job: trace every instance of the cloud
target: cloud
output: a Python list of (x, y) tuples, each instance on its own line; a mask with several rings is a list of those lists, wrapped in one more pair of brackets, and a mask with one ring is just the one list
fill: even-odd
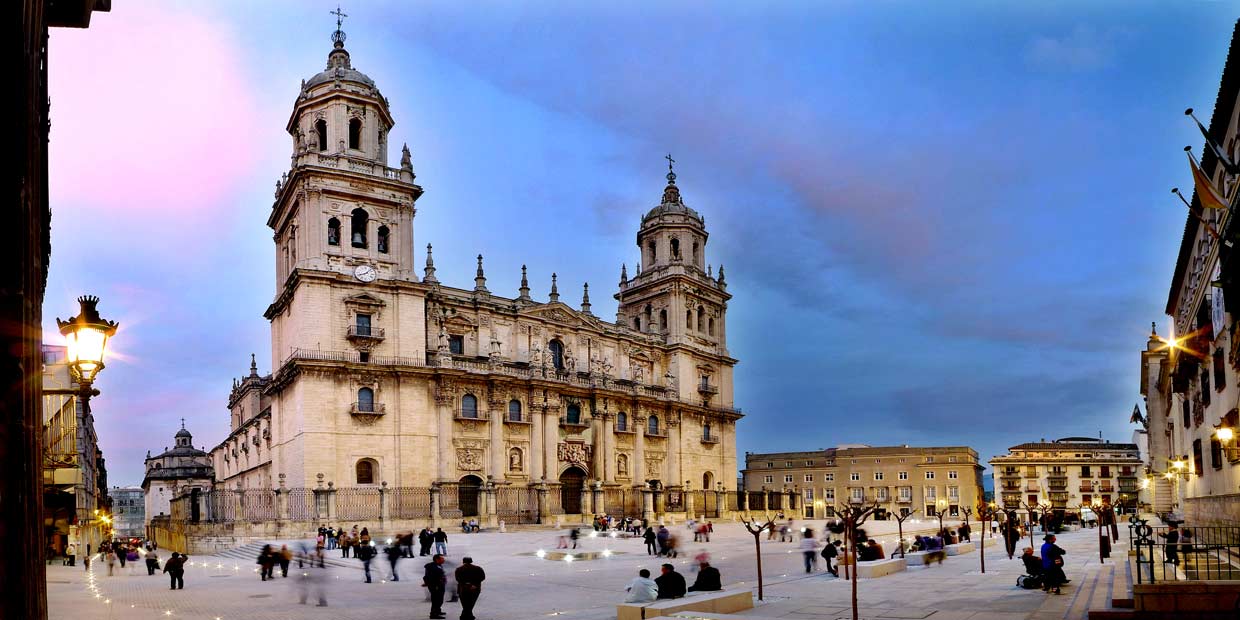
[(1058, 36), (1044, 35), (1035, 37), (1026, 50), (1025, 55), (1026, 62), (1033, 67), (1046, 70), (1066, 70), (1074, 72), (1091, 72), (1110, 67), (1115, 59), (1118, 41), (1126, 35), (1125, 31), (1117, 29), (1099, 30), (1090, 26), (1078, 25), (1069, 32)]

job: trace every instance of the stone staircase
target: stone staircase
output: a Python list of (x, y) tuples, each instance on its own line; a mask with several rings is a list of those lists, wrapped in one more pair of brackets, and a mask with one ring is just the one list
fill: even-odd
[[(1133, 595), (1134, 573), (1135, 569), (1133, 559), (1125, 551), (1112, 556), (1113, 563), (1103, 565), (1093, 575), (1092, 593), (1084, 602), (1083, 606), (1077, 606), (1075, 600), (1072, 608), (1065, 618), (1079, 618), (1091, 620), (1099, 620), (1130, 619), (1135, 617)], [(1082, 595), (1087, 585), (1082, 584)]]

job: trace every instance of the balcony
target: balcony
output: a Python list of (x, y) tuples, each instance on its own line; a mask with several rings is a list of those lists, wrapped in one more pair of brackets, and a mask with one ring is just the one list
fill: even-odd
[(380, 416), (385, 414), (385, 405), (381, 403), (365, 403), (353, 402), (350, 408), (350, 414), (362, 416)]
[(1095, 488), (1094, 488), (1093, 484), (1086, 482), (1082, 482), (1079, 488), (1079, 491), (1085, 493), (1091, 493), (1095, 492)]
[(645, 437), (665, 438), (667, 437), (667, 433), (665, 429), (654, 429), (646, 428), (643, 433)]
[(1037, 481), (1033, 481), (1031, 480), (1026, 483), (1025, 487), (1025, 491), (1032, 492), (1036, 492), (1040, 490), (1040, 486)]
[(375, 344), (384, 340), (385, 336), (385, 330), (381, 328), (374, 328), (364, 325), (352, 325), (348, 327), (346, 336), (349, 341), (358, 344)]
[(532, 421), (528, 419), (523, 416), (516, 419), (514, 419), (509, 415), (505, 415), (502, 421), (506, 424), (532, 425)]
[(718, 394), (718, 387), (710, 384), (706, 382), (702, 382), (698, 384), (697, 391), (703, 395), (712, 396)]
[(1062, 490), (1067, 490), (1067, 477), (1063, 475), (1053, 475), (1048, 477), (1047, 482), (1048, 488)]
[(1106, 485), (1102, 485), (1098, 490), (1098, 492), (1103, 493), (1111, 493), (1115, 492), (1114, 486)]
[(559, 419), (559, 426), (572, 430), (581, 430), (587, 427), (588, 425), (583, 418), (578, 418), (574, 420), (570, 420), (568, 416), (561, 416)]
[(476, 422), (488, 422), (487, 418), (482, 416), (477, 410), (458, 410), (454, 416), (454, 420)]
[(898, 496), (897, 503), (904, 504), (912, 504), (912, 496)]
[(720, 439), (717, 435), (709, 434), (703, 434), (701, 437), (701, 443), (708, 444), (715, 444), (719, 443)]
[(1036, 468), (1029, 468), (1024, 471), (1024, 477), (1029, 478), (1038, 478), (1038, 472)]

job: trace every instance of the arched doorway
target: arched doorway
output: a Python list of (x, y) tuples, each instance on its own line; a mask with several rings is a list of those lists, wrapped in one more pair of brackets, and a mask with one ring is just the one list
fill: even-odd
[(466, 517), (472, 517), (480, 515), (478, 503), (479, 497), (479, 491), (482, 483), (481, 479), (473, 475), (469, 475), (462, 478), (459, 483), (458, 492), (459, 505), (462, 515)]
[(582, 514), (582, 493), (585, 487), (586, 472), (576, 467), (569, 467), (560, 475), (561, 491), (561, 505), (565, 514)]

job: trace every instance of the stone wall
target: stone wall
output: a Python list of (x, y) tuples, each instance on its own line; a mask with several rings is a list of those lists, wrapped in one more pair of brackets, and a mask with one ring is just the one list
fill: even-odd
[(1240, 494), (1229, 494), (1190, 498), (1186, 498), (1184, 502), (1184, 513), (1187, 526), (1240, 526)]
[(1146, 619), (1207, 620), (1233, 620), (1236, 616), (1237, 603), (1240, 598), (1240, 582), (1230, 581), (1199, 581), (1134, 585), (1134, 617)]

